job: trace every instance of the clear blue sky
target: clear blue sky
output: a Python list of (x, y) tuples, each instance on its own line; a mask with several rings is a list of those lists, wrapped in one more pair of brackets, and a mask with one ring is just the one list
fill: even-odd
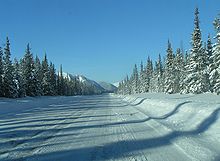
[(120, 81), (126, 74), (130, 74), (135, 63), (139, 64), (141, 60), (146, 61), (148, 54), (152, 59), (156, 59), (159, 53), (165, 55), (168, 37), (172, 43), (174, 49), (180, 46), (182, 40), (185, 51), (190, 47), (190, 39), (193, 28), (194, 10), (197, 5), (200, 11), (200, 17), (203, 40), (206, 40), (208, 33), (214, 36), (214, 31), (212, 23), (214, 19), (220, 11), (220, 0), (1, 0), (0, 19), (0, 43), (3, 44), (6, 36), (9, 36), (11, 42), (12, 56), (19, 58), (23, 57), (27, 42), (31, 44), (32, 52), (38, 55), (42, 58), (46, 51), (48, 59), (55, 63), (57, 67), (61, 64), (63, 64), (64, 71), (75, 74), (82, 74), (92, 79), (100, 81), (115, 82)]

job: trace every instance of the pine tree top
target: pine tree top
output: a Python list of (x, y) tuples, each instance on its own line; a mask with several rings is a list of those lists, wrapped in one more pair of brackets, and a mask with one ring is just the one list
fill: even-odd
[(197, 29), (199, 29), (199, 22), (200, 24), (199, 17), (199, 11), (198, 7), (196, 7), (195, 12), (195, 17), (194, 22), (196, 30)]

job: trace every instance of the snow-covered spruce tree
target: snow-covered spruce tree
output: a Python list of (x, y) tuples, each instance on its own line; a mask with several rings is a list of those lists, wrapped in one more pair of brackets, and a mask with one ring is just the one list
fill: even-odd
[(210, 35), (208, 35), (208, 37), (206, 51), (208, 59), (207, 58), (208, 67), (209, 77), (210, 87), (210, 91), (213, 92), (213, 88), (216, 82), (215, 83), (216, 79), (215, 79), (217, 75), (216, 68), (214, 61), (213, 49), (213, 45), (212, 44)]
[(125, 95), (133, 93), (132, 92), (132, 85), (129, 79), (125, 78), (123, 82), (122, 83), (123, 92), (122, 90), (123, 94), (127, 94)]
[(60, 73), (58, 71), (57, 76), (56, 85), (57, 95), (60, 95), (61, 91), (60, 93)]
[(128, 95), (126, 94), (131, 94), (131, 89), (129, 79), (127, 75), (124, 80), (119, 83), (119, 86), (117, 92), (119, 94)]
[(36, 95), (39, 96), (43, 95), (42, 83), (43, 79), (43, 72), (41, 62), (39, 58), (37, 57), (39, 56), (36, 56), (35, 61), (35, 70), (34, 74), (36, 77)]
[(184, 87), (182, 86), (184, 86), (183, 81), (185, 78), (185, 69), (184, 58), (183, 54), (179, 48), (178, 48), (176, 52), (176, 55), (174, 59), (174, 93), (181, 93), (181, 91), (182, 91)]
[(132, 93), (133, 94), (139, 93), (139, 77), (138, 72), (137, 65), (135, 64), (131, 78), (131, 87), (132, 91), (131, 89)]
[(207, 55), (206, 53), (207, 57), (207, 64), (210, 65), (213, 61), (212, 57), (213, 53), (212, 41), (211, 40), (210, 34), (209, 33), (208, 37), (206, 51)]
[(164, 90), (164, 83), (163, 76), (164, 72), (163, 69), (163, 65), (160, 53), (158, 57), (158, 63), (157, 61), (158, 66), (157, 75), (158, 80), (157, 78), (158, 82), (158, 92), (163, 92)]
[(47, 57), (45, 53), (44, 60), (42, 62), (42, 66), (43, 76), (42, 83), (43, 95), (47, 95), (47, 96), (51, 94), (50, 79), (49, 67)]
[(144, 69), (143, 63), (141, 60), (140, 68), (140, 72), (139, 77), (140, 81), (139, 79), (140, 85), (140, 91), (138, 92), (143, 93), (145, 92), (144, 81), (145, 83), (145, 75), (146, 73)]
[(119, 85), (117, 90), (117, 94), (123, 94), (122, 90), (123, 92), (123, 81), (122, 81), (118, 83), (120, 84)]
[[(62, 65), (60, 65), (60, 71), (58, 72), (57, 83), (57, 87), (58, 95), (64, 95), (65, 91), (64, 93), (65, 89), (64, 80), (63, 74)], [(75, 87), (78, 88), (76, 89), (77, 92), (76, 92), (78, 95), (78, 89), (79, 87), (77, 87), (76, 86), (78, 86), (77, 81), (78, 80), (75, 80)]]
[(213, 63), (214, 69), (211, 74), (211, 77), (213, 85), (213, 92), (217, 93), (219, 96), (220, 92), (220, 19), (219, 17), (215, 19), (214, 24), (214, 26), (216, 30), (216, 35), (215, 40), (216, 38), (216, 43), (214, 44), (213, 51)]
[(4, 97), (12, 98), (16, 98), (17, 96), (17, 90), (16, 86), (17, 87), (13, 78), (14, 78), (13, 76), (14, 70), (11, 60), (10, 61), (11, 56), (10, 47), (10, 43), (8, 37), (6, 39), (6, 44), (4, 49), (4, 53), (3, 62), (4, 66), (3, 83), (3, 93)]
[(174, 56), (173, 51), (171, 45), (171, 44), (168, 39), (167, 57), (166, 55), (166, 59), (165, 69), (164, 78), (164, 91), (165, 93), (169, 93), (170, 94), (175, 93), (174, 85), (175, 85), (174, 81), (175, 77), (173, 76), (175, 75), (174, 70)]
[(130, 81), (128, 75), (127, 75), (123, 82), (124, 82), (123, 91), (124, 94), (131, 94), (131, 86)]
[[(67, 72), (67, 77), (64, 78), (64, 82), (63, 95), (67, 96), (69, 91), (69, 83), (68, 85), (69, 81), (68, 74)], [(85, 94), (84, 92), (83, 94)]]
[(185, 63), (185, 67), (188, 65), (190, 61), (189, 62), (190, 58), (190, 53), (189, 55), (188, 51), (185, 52), (185, 57), (184, 61)]
[(64, 80), (64, 86), (65, 84), (64, 92), (65, 97), (66, 96), (70, 96), (71, 90), (71, 83), (68, 77), (65, 77)]
[(157, 92), (158, 88), (157, 75), (157, 71), (158, 65), (156, 61), (155, 62), (155, 67), (154, 67), (150, 78), (149, 89), (150, 92)]
[(32, 52), (31, 54), (29, 43), (27, 46), (23, 60), (22, 67), (23, 68), (22, 72), (25, 86), (24, 85), (25, 91), (27, 96), (36, 96), (37, 94), (37, 86), (36, 88), (37, 81), (35, 70), (35, 66), (33, 56)]
[(56, 85), (56, 72), (54, 64), (51, 62), (49, 68), (50, 81), (49, 79), (50, 82), (51, 92), (50, 94), (52, 95), (56, 95), (57, 94)]
[(3, 97), (3, 71), (4, 73), (3, 68), (3, 52), (1, 46), (0, 48), (0, 97)]
[(119, 81), (119, 87), (118, 85), (117, 93), (120, 94), (124, 95), (123, 91), (124, 89), (123, 82), (124, 84), (123, 79), (120, 83)]
[(155, 63), (155, 68), (152, 75), (151, 81), (151, 85), (154, 92), (163, 92), (164, 85), (163, 84), (163, 68), (160, 54), (159, 53), (158, 59)]
[(201, 35), (201, 31), (199, 25), (199, 12), (197, 7), (195, 10), (195, 15), (194, 26), (195, 24), (194, 30), (192, 36), (192, 47), (189, 60), (189, 64), (187, 66), (187, 77), (185, 80), (186, 87), (184, 93), (195, 93), (193, 94), (203, 93), (209, 91), (209, 79), (207, 64), (207, 58), (206, 53), (203, 47), (202, 42)]
[(190, 63), (189, 59), (190, 61), (190, 53), (189, 55), (187, 49), (185, 52), (185, 55), (183, 55), (184, 59), (184, 69), (182, 70), (184, 70), (182, 74), (183, 74), (183, 78), (180, 83), (180, 90), (181, 88), (180, 93), (183, 94), (188, 93), (187, 90), (188, 90), (187, 87), (187, 83), (186, 85), (187, 81), (186, 82), (187, 78), (187, 73), (188, 75), (187, 67), (188, 67)]
[(146, 68), (146, 74), (144, 88), (145, 86), (145, 92), (153, 92), (154, 90), (153, 91), (154, 85), (154, 83), (152, 77), (153, 79), (153, 64), (151, 58), (148, 56)]
[(21, 64), (20, 65), (17, 59), (15, 59), (14, 62), (14, 74), (13, 74), (15, 82), (17, 87), (16, 86), (17, 90), (17, 97), (22, 98), (20, 97), (24, 97), (26, 93), (25, 90), (25, 83), (22, 75), (22, 71)]

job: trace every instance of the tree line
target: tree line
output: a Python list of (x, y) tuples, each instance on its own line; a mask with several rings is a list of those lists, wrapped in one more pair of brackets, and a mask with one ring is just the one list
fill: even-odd
[(212, 40), (209, 34), (206, 44), (202, 42), (202, 34), (200, 29), (199, 12), (198, 8), (195, 9), (194, 28), (192, 35), (191, 46), (190, 52), (185, 52), (179, 48), (174, 52), (170, 41), (168, 39), (168, 43), (166, 52), (166, 56), (163, 60), (159, 54), (158, 59), (154, 64), (152, 60), (149, 56), (145, 67), (141, 61), (140, 70), (139, 72), (136, 64), (130, 77), (128, 76), (121, 82), (119, 83), (118, 92), (120, 94), (130, 94), (150, 92), (162, 92), (170, 94), (176, 93), (180, 93), (184, 94), (189, 93), (198, 94), (202, 93), (209, 92), (220, 94), (220, 15), (215, 19), (213, 23), (216, 33), (215, 39), (215, 43), (212, 43)]
[(37, 55), (36, 55), (35, 59), (31, 52), (30, 45), (28, 44), (25, 52), (24, 57), (19, 60), (15, 58), (13, 62), (11, 59), (10, 42), (7, 36), (4, 48), (0, 47), (0, 97), (14, 98), (18, 98), (28, 96), (34, 97), (35, 96), (51, 96), (64, 95), (69, 96), (73, 95), (94, 94), (95, 92), (92, 87), (88, 87), (81, 82), (75, 78), (76, 79), (71, 79), (67, 76), (65, 77), (62, 70), (62, 65), (60, 66), (60, 70), (57, 74), (55, 66), (52, 62), (48, 62), (46, 53), (42, 61), (41, 61)]

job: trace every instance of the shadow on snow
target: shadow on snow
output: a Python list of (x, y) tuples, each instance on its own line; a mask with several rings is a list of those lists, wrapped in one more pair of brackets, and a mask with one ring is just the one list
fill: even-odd
[[(129, 153), (132, 152), (140, 150), (155, 148), (170, 145), (172, 141), (180, 137), (187, 136), (192, 136), (203, 133), (210, 128), (211, 125), (215, 123), (218, 118), (218, 113), (219, 115), (220, 108), (218, 108), (210, 115), (199, 124), (196, 129), (189, 131), (174, 131), (168, 134), (163, 136), (146, 139), (134, 140), (129, 140), (116, 142), (107, 144), (102, 146), (102, 150), (103, 154), (107, 154), (101, 157), (104, 157), (99, 159), (100, 160), (105, 160), (113, 158), (120, 158)], [(50, 157), (54, 156), (57, 157), (62, 156), (66, 156), (71, 155), (69, 156), (89, 154), (91, 152), (95, 149), (100, 149), (100, 146), (96, 146), (92, 147), (82, 148), (76, 149), (59, 151), (42, 154), (39, 154), (35, 156), (31, 156), (22, 159), (28, 159)], [(121, 147), (127, 147), (125, 148), (119, 148)]]

